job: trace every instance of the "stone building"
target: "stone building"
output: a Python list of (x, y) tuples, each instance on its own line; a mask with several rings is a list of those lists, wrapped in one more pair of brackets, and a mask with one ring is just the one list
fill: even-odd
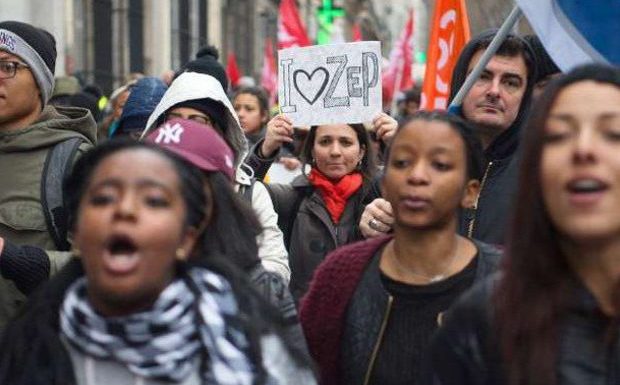
[[(202, 45), (209, 43), (220, 49), (221, 61), (225, 63), (228, 54), (234, 51), (241, 73), (259, 78), (262, 65), (266, 36), (276, 45), (279, 0), (13, 0), (0, 0), (0, 20), (21, 20), (47, 29), (56, 36), (58, 53), (56, 75), (74, 74), (87, 83), (97, 82), (108, 93), (121, 84), (130, 73), (139, 72), (150, 75), (159, 75), (169, 69), (175, 69), (193, 57)], [(342, 35), (336, 40), (347, 41), (351, 40), (351, 26), (358, 24), (365, 39), (382, 41), (384, 54), (387, 58), (392, 43), (398, 36), (406, 21), (408, 9), (413, 9), (415, 18), (413, 47), (416, 52), (425, 52), (434, 0), (332, 0), (296, 0), (304, 23), (312, 40), (317, 36), (316, 13), (320, 7), (332, 7), (344, 10), (344, 17), (338, 26)], [(491, 27), (499, 26), (512, 7), (513, 0), (467, 0), (472, 33)]]

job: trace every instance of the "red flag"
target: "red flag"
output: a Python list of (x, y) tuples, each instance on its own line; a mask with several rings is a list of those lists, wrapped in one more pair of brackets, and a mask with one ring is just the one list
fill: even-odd
[(421, 109), (447, 109), (447, 101), (450, 91), (451, 76), (458, 57), (463, 47), (470, 38), (469, 23), (464, 0), (436, 0), (431, 35), (429, 42), (428, 56), (421, 100)]
[(268, 92), (270, 96), (269, 100), (271, 105), (275, 104), (275, 100), (277, 92), (277, 74), (275, 60), (272, 43), (271, 39), (267, 38), (265, 40), (265, 47), (263, 65), (261, 76), (261, 86)]
[(361, 31), (360, 27), (358, 23), (355, 23), (352, 28), (352, 36), (353, 42), (359, 42), (363, 40)]
[(385, 103), (390, 103), (393, 97), (396, 92), (410, 88), (413, 84), (412, 74), (411, 71), (413, 62), (412, 57), (413, 19), (413, 11), (410, 10), (408, 20), (399, 38), (390, 53), (389, 64), (388, 68), (384, 70), (382, 76), (383, 98)]
[(229, 79), (232, 87), (236, 87), (238, 83), (241, 76), (236, 60), (236, 55), (231, 51), (228, 55), (227, 61), (226, 72)]
[(309, 46), (311, 43), (308, 37), (304, 26), (302, 23), (296, 6), (294, 0), (282, 0), (279, 7), (278, 32), (278, 48), (281, 49), (285, 48)]

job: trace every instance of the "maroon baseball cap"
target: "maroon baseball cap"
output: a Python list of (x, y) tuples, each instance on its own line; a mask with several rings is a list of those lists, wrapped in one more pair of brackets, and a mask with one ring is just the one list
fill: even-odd
[(184, 119), (175, 118), (165, 122), (147, 136), (146, 141), (154, 143), (175, 153), (194, 165), (205, 171), (220, 171), (227, 175), (232, 182), (234, 179), (234, 167), (233, 162), (234, 156), (232, 150), (224, 140), (211, 126)]

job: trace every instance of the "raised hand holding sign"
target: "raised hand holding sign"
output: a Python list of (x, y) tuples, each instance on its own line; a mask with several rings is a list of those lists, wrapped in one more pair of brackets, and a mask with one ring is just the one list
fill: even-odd
[(380, 42), (359, 42), (279, 50), (278, 81), (279, 100), (281, 112), (285, 113), (296, 126), (341, 123), (359, 123), (372, 120), (382, 109), (380, 66)]

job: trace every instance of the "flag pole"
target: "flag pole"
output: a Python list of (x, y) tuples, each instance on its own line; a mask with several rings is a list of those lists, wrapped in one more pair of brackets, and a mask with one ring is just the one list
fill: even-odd
[(504, 22), (491, 42), (472, 71), (468, 76), (448, 108), (449, 113), (460, 114), (461, 105), (464, 98), (477, 80), (484, 69), (506, 38), (523, 13), (518, 6), (515, 6), (507, 18)]

